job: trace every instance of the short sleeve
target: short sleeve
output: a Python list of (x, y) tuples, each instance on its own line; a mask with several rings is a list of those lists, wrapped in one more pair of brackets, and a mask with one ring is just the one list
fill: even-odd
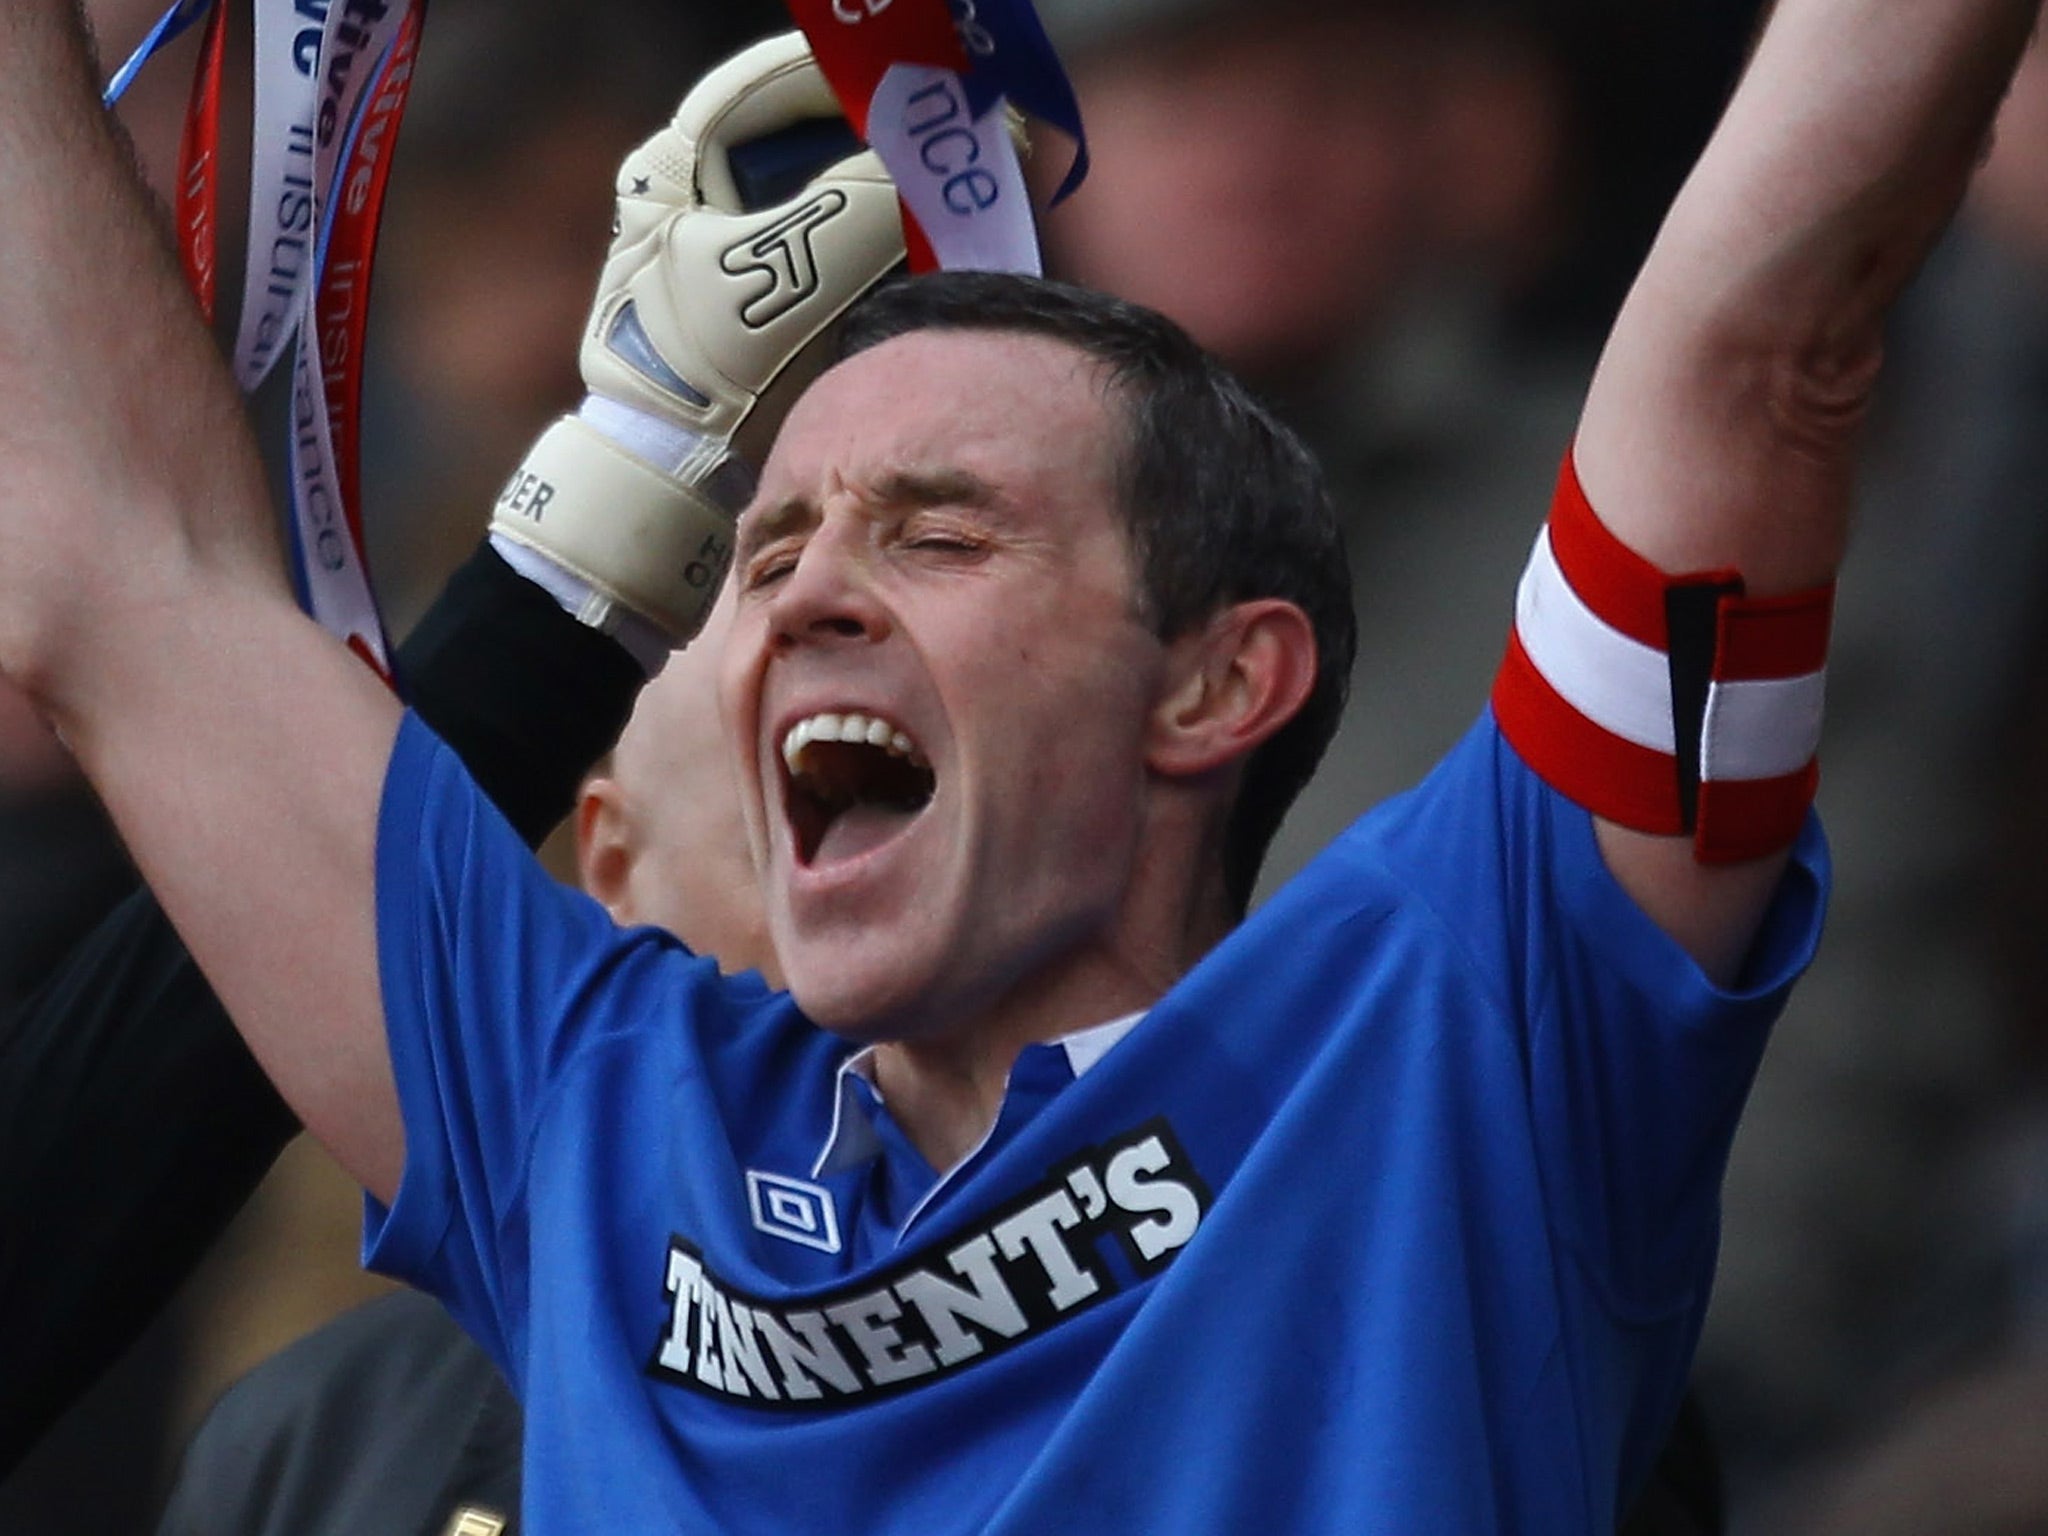
[(1651, 1314), (1696, 1304), (1712, 1268), (1721, 1177), (1737, 1122), (1776, 1016), (1817, 946), (1829, 877), (1826, 847), (1817, 820), (1809, 816), (1737, 987), (1722, 989), (1621, 890), (1599, 852), (1590, 815), (1539, 780), (1498, 732), (1489, 712), (1426, 783), (1401, 803), (1384, 834), (1386, 852), (1466, 947), (1464, 960), (1514, 1029), (1551, 1229), (1610, 1315)]
[(394, 749), (381, 806), (376, 873), (378, 947), (386, 1028), (407, 1143), (402, 1181), (391, 1207), (367, 1203), (364, 1263), (435, 1293), (509, 1371), (525, 1287), (524, 1207), (528, 1151), (551, 1086), (582, 1041), (617, 1024), (615, 974), (644, 942), (616, 928), (599, 905), (550, 878), (452, 755), (415, 716), (407, 715)]

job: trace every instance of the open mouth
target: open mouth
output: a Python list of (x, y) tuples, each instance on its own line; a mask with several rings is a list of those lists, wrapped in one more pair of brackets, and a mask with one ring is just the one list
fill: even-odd
[(820, 713), (798, 721), (786, 734), (781, 747), (785, 770), (785, 801), (800, 863), (807, 865), (856, 857), (896, 836), (931, 801), (937, 781), (922, 751), (907, 733), (880, 717), (857, 713)]

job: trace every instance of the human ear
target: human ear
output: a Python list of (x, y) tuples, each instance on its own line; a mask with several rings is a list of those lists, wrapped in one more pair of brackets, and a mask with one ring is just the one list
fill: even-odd
[(627, 925), (634, 921), (631, 895), (632, 877), (639, 849), (622, 787), (613, 779), (597, 775), (585, 781), (575, 812), (576, 864), (580, 887), (608, 910), (616, 923)]
[(1312, 691), (1317, 673), (1317, 649), (1312, 626), (1303, 609), (1283, 599), (1267, 598), (1232, 605), (1169, 646), (1170, 685), (1151, 716), (1147, 740), (1147, 764), (1153, 771), (1176, 777), (1194, 777), (1242, 761), (1297, 714)]

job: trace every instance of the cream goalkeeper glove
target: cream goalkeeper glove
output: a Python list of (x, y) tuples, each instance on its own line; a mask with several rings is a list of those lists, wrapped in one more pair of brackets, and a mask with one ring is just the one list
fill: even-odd
[[(587, 623), (620, 637), (651, 624), (673, 646), (694, 636), (715, 598), (730, 558), (733, 524), (788, 405), (824, 364), (821, 338), (852, 302), (905, 258), (897, 194), (879, 159), (854, 139), (801, 34), (792, 32), (759, 42), (709, 73), (686, 97), (670, 123), (625, 158), (618, 177), (615, 231), (579, 356), (587, 400), (543, 432), (498, 499), (491, 523), (492, 541), (552, 591)], [(535, 569), (534, 554), (572, 579), (566, 585)]]

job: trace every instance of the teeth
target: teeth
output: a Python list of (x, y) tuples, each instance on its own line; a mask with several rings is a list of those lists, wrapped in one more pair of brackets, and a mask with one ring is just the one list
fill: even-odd
[(799, 772), (799, 759), (811, 742), (835, 742), (860, 743), (879, 748), (921, 767), (927, 766), (915, 743), (908, 735), (881, 718), (857, 713), (821, 713), (797, 722), (788, 732), (782, 744), (782, 754), (792, 773)]

